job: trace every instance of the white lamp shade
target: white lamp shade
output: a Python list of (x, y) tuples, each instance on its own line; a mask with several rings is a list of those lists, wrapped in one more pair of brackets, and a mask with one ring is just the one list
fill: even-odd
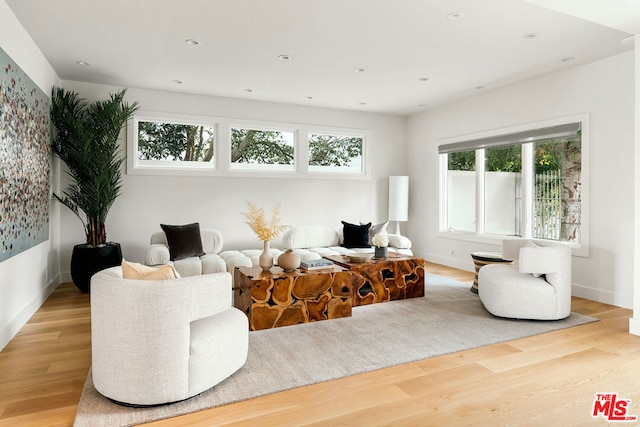
[(392, 221), (408, 221), (408, 206), (409, 184), (409, 176), (389, 176), (389, 204), (388, 219)]

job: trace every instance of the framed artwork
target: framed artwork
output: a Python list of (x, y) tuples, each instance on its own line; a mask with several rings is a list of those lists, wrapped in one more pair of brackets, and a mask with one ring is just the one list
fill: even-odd
[(49, 123), (50, 99), (2, 49), (0, 49), (0, 235), (0, 262), (49, 239), (50, 164), (50, 127)]

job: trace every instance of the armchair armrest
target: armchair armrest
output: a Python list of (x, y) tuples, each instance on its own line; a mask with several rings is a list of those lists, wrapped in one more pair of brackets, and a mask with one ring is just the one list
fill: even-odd
[(163, 265), (169, 263), (170, 259), (170, 255), (168, 247), (162, 244), (152, 244), (145, 250), (145, 264), (150, 266), (157, 265)]
[(388, 234), (389, 242), (389, 246), (391, 246), (400, 249), (410, 249), (412, 245), (410, 239), (404, 236), (397, 234)]

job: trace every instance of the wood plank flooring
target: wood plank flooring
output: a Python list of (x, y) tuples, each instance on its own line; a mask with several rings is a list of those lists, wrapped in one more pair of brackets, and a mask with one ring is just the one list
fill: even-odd
[[(633, 313), (629, 310), (574, 297), (572, 311), (600, 318), (599, 322), (499, 344), (479, 348), (283, 392), (179, 417), (147, 424), (151, 426), (230, 426), (253, 425), (269, 426), (334, 425), (380, 426), (387, 425), (410, 426), (592, 426), (609, 425), (604, 419), (590, 417), (596, 392), (617, 392), (620, 398), (631, 399), (629, 414), (640, 416), (640, 337), (628, 334), (628, 320)], [(72, 284), (62, 284), (0, 354), (0, 426), (71, 426), (91, 360), (89, 295), (79, 293)], [(469, 283), (473, 281), (473, 273), (427, 263), (427, 271)]]

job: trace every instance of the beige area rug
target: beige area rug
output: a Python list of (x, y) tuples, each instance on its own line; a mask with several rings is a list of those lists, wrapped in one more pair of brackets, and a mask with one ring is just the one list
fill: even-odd
[(427, 273), (426, 277), (425, 297), (354, 308), (352, 317), (292, 326), (250, 333), (248, 362), (238, 372), (209, 391), (183, 402), (155, 408), (136, 409), (119, 406), (110, 402), (95, 390), (89, 373), (78, 407), (74, 426), (127, 426), (180, 415), (276, 392), (459, 351), (534, 335), (591, 322), (597, 319), (573, 313), (566, 319), (559, 321), (524, 321), (496, 318), (486, 311), (476, 295), (469, 291), (470, 285)]

